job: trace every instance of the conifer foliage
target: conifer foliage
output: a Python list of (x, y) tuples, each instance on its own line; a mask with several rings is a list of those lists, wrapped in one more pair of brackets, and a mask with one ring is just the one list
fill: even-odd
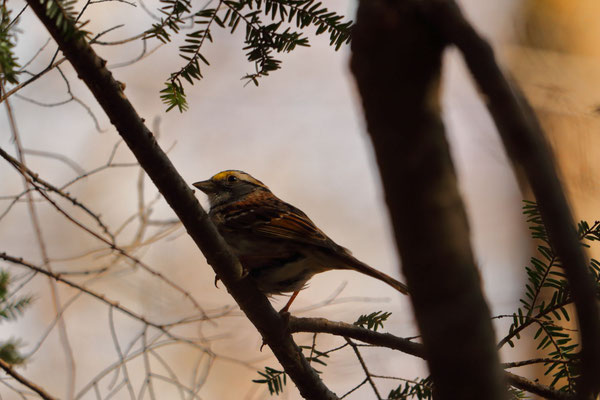
[(191, 0), (160, 0), (164, 4), (160, 11), (165, 16), (147, 32), (147, 38), (155, 37), (164, 43), (171, 42), (172, 36), (180, 32), (183, 24), (192, 20), (194, 27), (191, 32), (186, 34), (185, 44), (179, 47), (180, 55), (186, 63), (178, 70), (171, 74), (161, 92), (161, 98), (170, 110), (177, 107), (180, 112), (188, 109), (184, 87), (184, 82), (191, 84), (203, 78), (201, 64), (209, 65), (209, 60), (202, 54), (205, 43), (214, 41), (212, 31), (215, 26), (225, 29), (233, 34), (240, 25), (245, 28), (244, 49), (248, 61), (253, 64), (254, 70), (241, 77), (244, 81), (258, 85), (258, 79), (281, 68), (281, 61), (277, 57), (277, 53), (288, 53), (300, 46), (309, 46), (309, 41), (304, 31), (308, 26), (316, 28), (315, 35), (328, 33), (330, 44), (337, 50), (344, 44), (349, 44), (352, 25), (352, 21), (344, 21), (344, 17), (328, 9), (314, 0), (220, 0), (213, 8), (206, 7), (194, 12)]

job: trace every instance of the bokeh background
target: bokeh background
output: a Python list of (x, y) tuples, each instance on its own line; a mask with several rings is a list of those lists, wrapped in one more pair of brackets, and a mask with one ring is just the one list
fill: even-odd
[[(241, 30), (234, 35), (216, 28), (203, 54), (212, 64), (203, 70), (204, 80), (187, 88), (190, 111), (166, 113), (158, 94), (169, 74), (181, 66), (177, 46), (182, 40), (161, 46), (157, 40), (95, 47), (117, 79), (126, 85), (125, 93), (154, 131), (174, 164), (189, 183), (205, 179), (224, 169), (243, 169), (268, 185), (276, 195), (304, 210), (326, 233), (365, 262), (402, 280), (374, 156), (365, 129), (360, 103), (348, 66), (350, 48), (333, 51), (326, 37), (311, 37), (311, 46), (282, 56), (283, 69), (260, 81), (260, 87), (244, 86), (240, 78), (254, 68), (244, 60)], [(486, 1), (467, 0), (460, 2), (469, 18), (494, 45), (505, 70), (519, 82), (538, 113), (556, 152), (577, 218), (599, 219), (597, 196), (597, 138), (600, 53), (598, 49), (600, 6), (592, 0), (508, 0)], [(104, 169), (70, 186), (68, 191), (100, 215), (109, 227), (120, 230), (117, 242), (193, 295), (207, 311), (226, 314), (210, 323), (187, 324), (177, 331), (188, 338), (204, 338), (212, 358), (185, 344), (157, 349), (173, 373), (186, 383), (205, 370), (207, 378), (198, 395), (204, 399), (269, 399), (267, 387), (250, 382), (264, 366), (279, 367), (267, 348), (260, 352), (261, 338), (236, 308), (224, 288), (213, 286), (214, 274), (182, 228), (176, 225), (151, 225), (140, 238), (138, 213), (141, 192), (152, 221), (167, 223), (176, 217), (147, 178), (140, 187), (140, 169), (124, 144), (118, 145), (114, 161), (122, 165)], [(513, 313), (524, 290), (524, 267), (533, 249), (521, 211), (521, 199), (531, 198), (525, 182), (513, 173), (488, 115), (457, 52), (448, 50), (444, 63), (443, 98), (444, 117), (469, 217), (473, 244), (487, 298), (494, 315)], [(22, 373), (60, 398), (67, 398), (69, 376), (75, 377), (75, 391), (83, 398), (96, 398), (93, 385), (86, 391), (86, 385), (96, 382), (102, 398), (130, 398), (119, 363), (117, 340), (123, 352), (144, 327), (115, 310), (112, 330), (109, 307), (64, 285), (58, 285), (61, 304), (68, 305), (63, 314), (76, 366), (74, 376), (56, 326), (48, 280), (38, 276), (25, 283), (19, 293), (35, 295), (35, 304), (16, 322), (3, 325), (1, 339), (21, 338), (23, 354), (32, 354)], [(64, 63), (61, 67), (77, 100), (56, 107), (47, 105), (69, 99), (68, 87), (55, 69), (10, 98), (28, 166), (57, 187), (106, 163), (120, 138), (71, 67)], [(73, 279), (157, 322), (168, 323), (194, 314), (193, 306), (178, 292), (125, 259), (112, 256), (105, 246), (79, 229), (43, 201), (38, 203), (42, 232), (55, 271), (71, 273), (111, 267), (100, 275), (72, 275)], [(400, 336), (417, 335), (408, 299), (378, 281), (351, 272), (333, 271), (315, 277), (294, 303), (293, 314), (353, 322), (361, 314), (382, 310), (393, 313), (384, 328)], [(146, 1), (134, 7), (124, 2), (102, 2), (91, 5), (87, 11), (88, 29), (95, 33), (123, 24), (103, 37), (108, 42), (133, 36), (151, 27), (159, 2)], [(18, 202), (0, 221), (0, 251), (40, 264), (41, 258), (25, 202)], [(411, 378), (427, 375), (422, 361), (396, 352), (368, 349), (363, 354), (373, 373)], [(351, 350), (335, 353), (322, 369), (324, 379), (335, 392), (344, 394), (364, 378)], [(17, 53), (22, 64), (33, 57), (49, 38), (30, 9), (20, 17)], [(6, 162), (0, 169), (0, 213), (23, 188), (20, 176)], [(146, 375), (142, 356), (127, 363), (127, 371), (137, 396)], [(26, 69), (37, 72), (45, 68), (57, 48), (51, 41)], [(5, 111), (1, 113), (0, 147), (14, 153), (14, 143)], [(179, 388), (166, 380), (155, 379), (157, 398), (178, 398)], [(352, 19), (356, 5), (354, 1), (331, 0), (325, 5)], [(525, 359), (534, 349), (524, 346), (502, 354), (505, 360)], [(320, 334), (316, 348), (327, 351), (340, 341)], [(365, 385), (348, 397), (354, 399), (374, 398), (371, 389)], [(399, 381), (378, 380), (381, 392), (387, 394)], [(0, 267), (9, 268), (22, 283), (27, 277), (22, 270), (0, 262)], [(506, 332), (510, 320), (495, 320), (499, 338)], [(90, 227), (98, 228), (78, 210), (68, 209)], [(17, 398), (14, 392), (0, 384), (2, 398)], [(290, 384), (281, 398), (300, 398)], [(69, 163), (38, 153), (50, 152), (68, 157)], [(169, 377), (166, 367), (153, 358), (156, 370)], [(300, 343), (311, 345), (312, 335), (298, 335)], [(159, 241), (143, 242), (157, 232), (164, 232)], [(15, 0), (9, 7), (19, 11), (25, 3)], [(273, 298), (276, 308), (285, 305), (285, 298)], [(532, 367), (521, 374), (536, 374)]]

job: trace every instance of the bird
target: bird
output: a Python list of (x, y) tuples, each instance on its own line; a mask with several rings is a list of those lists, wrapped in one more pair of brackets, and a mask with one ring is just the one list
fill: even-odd
[(404, 294), (409, 294), (407, 286), (384, 273), (373, 268), (354, 257), (349, 250), (337, 244), (312, 222), (308, 216), (299, 209), (275, 196), (267, 186), (247, 173), (239, 170), (225, 170), (214, 175), (209, 179), (191, 184), (207, 195), (209, 204), (209, 217), (234, 254), (238, 257), (245, 274), (253, 280), (260, 291), (269, 296), (292, 293), (289, 300), (280, 313), (286, 313), (299, 292), (315, 274), (331, 270), (353, 270), (382, 281)]

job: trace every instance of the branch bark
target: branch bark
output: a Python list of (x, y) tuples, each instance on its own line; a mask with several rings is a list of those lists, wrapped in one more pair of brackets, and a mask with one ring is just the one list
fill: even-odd
[(423, 345), (388, 333), (384, 333), (366, 329), (358, 326), (342, 322), (331, 321), (324, 318), (302, 318), (290, 316), (289, 323), (289, 328), (292, 333), (300, 332), (323, 333), (327, 333), (339, 336), (352, 338), (367, 343), (396, 350), (421, 358), (425, 359), (425, 353)]
[(48, 30), (78, 74), (91, 91), (143, 168), (180, 219), (191, 237), (202, 252), (241, 309), (258, 330), (299, 390), (303, 397), (311, 399), (337, 399), (336, 395), (328, 389), (306, 360), (287, 329), (286, 322), (272, 307), (266, 297), (260, 293), (249, 279), (240, 279), (241, 269), (239, 262), (230, 252), (191, 190), (172, 164), (123, 92), (120, 83), (114, 79), (110, 71), (105, 68), (106, 62), (99, 57), (85, 40), (74, 36), (65, 39), (63, 32), (57, 28), (53, 20), (46, 15), (47, 4), (53, 0), (27, 0), (28, 4)]
[[(347, 338), (351, 338), (366, 343), (396, 350), (421, 358), (426, 359), (425, 347), (420, 343), (418, 343), (386, 333), (378, 332), (342, 322), (331, 321), (324, 318), (304, 318), (290, 317), (290, 331), (293, 333), (299, 332), (322, 333), (327, 333)], [(520, 376), (508, 372), (504, 372), (507, 380), (509, 384), (517, 388), (543, 397), (547, 399), (558, 400), (574, 400), (575, 396), (569, 393), (558, 391), (548, 386), (537, 383)], [(470, 382), (466, 375), (459, 381), (455, 382), (455, 386), (464, 385), (466, 381)], [(516, 365), (508, 364), (504, 367), (513, 367)]]
[[(424, 17), (420, 8), (423, 1), (362, 0), (359, 6), (353, 40), (351, 65), (362, 99), (369, 133), (375, 150), (402, 264), (411, 292), (416, 319), (422, 335), (427, 360), (439, 399), (507, 399), (506, 386), (499, 363), (489, 311), (481, 290), (479, 277), (469, 243), (470, 237), (466, 214), (461, 200), (440, 114), (439, 89), (441, 58), (445, 43)], [(468, 384), (457, 385), (466, 376), (470, 377)], [(435, 235), (430, 229), (435, 226)]]
[(495, 60), (493, 49), (474, 29), (465, 18), (454, 0), (431, 0), (423, 3), (428, 20), (440, 30), (444, 38), (458, 47), (485, 98), (488, 109), (497, 127), (509, 155), (515, 163), (521, 167), (528, 179), (537, 201), (552, 244), (563, 264), (569, 281), (580, 327), (582, 348), (582, 379), (578, 387), (580, 398), (585, 399), (600, 392), (600, 315), (594, 282), (588, 268), (589, 263), (579, 242), (573, 218), (555, 166), (553, 155), (537, 118), (518, 87), (506, 78)]

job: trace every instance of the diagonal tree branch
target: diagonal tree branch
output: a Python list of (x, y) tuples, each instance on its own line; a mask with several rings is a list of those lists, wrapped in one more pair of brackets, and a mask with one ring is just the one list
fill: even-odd
[[(440, 115), (439, 88), (442, 53), (446, 44), (423, 16), (420, 7), (427, 1), (411, 0), (361, 0), (353, 36), (351, 66), (362, 100), (368, 129), (375, 151), (402, 265), (411, 293), (416, 319), (422, 336), (429, 367), (439, 399), (476, 399), (503, 400), (507, 398), (505, 381), (499, 363), (488, 306), (483, 296), (479, 276), (471, 249), (469, 229)], [(466, 376), (471, 377), (467, 385), (456, 385)], [(430, 229), (433, 224), (437, 227), (434, 236)]]
[(238, 260), (229, 252), (228, 248), (189, 187), (172, 164), (123, 92), (122, 86), (105, 66), (107, 62), (99, 58), (84, 38), (77, 35), (66, 35), (46, 13), (52, 0), (27, 0), (30, 6), (58, 44), (60, 49), (89, 88), (143, 168), (180, 219), (191, 237), (203, 253), (232, 296), (249, 319), (253, 323), (299, 390), (303, 397), (313, 399), (337, 399), (336, 395), (328, 389), (310, 366), (295, 343), (286, 327), (285, 320), (274, 310), (265, 296), (259, 292), (249, 279), (241, 279), (241, 267)]
[(487, 107), (496, 125), (509, 155), (525, 172), (537, 201), (552, 244), (563, 264), (570, 284), (581, 333), (582, 351), (582, 380), (578, 390), (581, 399), (600, 393), (600, 313), (594, 283), (588, 268), (588, 261), (578, 239), (574, 221), (563, 189), (558, 177), (552, 152), (537, 118), (518, 87), (506, 78), (497, 63), (491, 46), (479, 35), (465, 18), (454, 0), (432, 0), (423, 2), (426, 17), (440, 30), (445, 39), (454, 44), (460, 49), (470, 70), (486, 100)]

